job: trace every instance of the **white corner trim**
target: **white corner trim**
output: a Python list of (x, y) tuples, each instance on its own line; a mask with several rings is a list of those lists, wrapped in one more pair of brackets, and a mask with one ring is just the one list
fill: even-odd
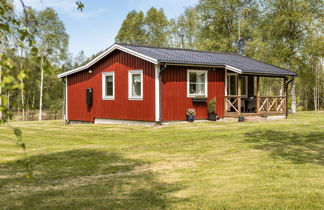
[[(187, 69), (187, 96), (188, 98), (192, 98), (198, 96), (203, 96), (208, 97), (208, 70), (201, 70)], [(201, 73), (201, 72), (205, 73), (205, 93), (204, 95), (196, 94), (190, 94), (189, 89), (190, 84), (190, 80), (189, 73), (192, 72), (197, 73), (197, 72)]]
[(145, 55), (117, 44), (114, 44), (106, 50), (88, 63), (82, 66), (57, 75), (58, 78), (62, 78), (67, 76), (78, 72), (84, 70), (88, 68), (97, 62), (110, 53), (116, 49), (117, 49), (135, 56), (150, 62), (154, 64), (158, 64), (158, 60), (156, 59)]
[[(129, 70), (128, 73), (128, 99), (131, 100), (143, 100), (143, 82), (144, 84), (143, 77), (143, 70)], [(132, 74), (140, 74), (141, 76), (141, 95), (139, 96), (132, 96)]]
[(68, 79), (69, 78), (65, 77), (65, 121), (68, 121)]
[(228, 93), (227, 92), (227, 84), (228, 86), (227, 81), (227, 68), (225, 68), (225, 95), (226, 97)]
[(159, 76), (160, 72), (160, 65), (155, 65), (155, 120), (156, 122), (160, 121), (160, 80)]
[(230, 70), (237, 73), (242, 74), (242, 70), (231, 66), (229, 65), (225, 65), (226, 69)]
[[(103, 72), (102, 75), (102, 100), (114, 100), (115, 98), (115, 72)], [(106, 91), (106, 76), (112, 76), (113, 80), (113, 95), (111, 96), (107, 96)]]

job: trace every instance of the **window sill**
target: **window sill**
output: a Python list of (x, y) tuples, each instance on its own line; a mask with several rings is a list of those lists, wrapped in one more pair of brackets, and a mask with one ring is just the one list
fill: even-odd
[(191, 99), (198, 98), (209, 98), (205, 95), (189, 95), (188, 98), (193, 98)]
[(115, 100), (114, 96), (113, 98), (107, 97), (106, 97), (102, 97), (102, 100)]
[(128, 100), (143, 100), (143, 98), (128, 98)]

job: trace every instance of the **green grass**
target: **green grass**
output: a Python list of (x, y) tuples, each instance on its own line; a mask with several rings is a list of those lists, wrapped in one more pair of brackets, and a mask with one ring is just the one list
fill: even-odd
[(59, 121), (33, 122), (17, 122), (10, 125), (22, 128), (24, 140), (27, 144), (28, 154), (33, 164), (34, 179), (27, 179), (23, 164), (23, 153), (15, 144), (15, 138), (8, 126), (0, 126), (0, 208), (7, 209), (161, 209), (324, 209), (324, 112), (303, 112), (284, 120), (239, 123), (227, 122), (185, 123), (162, 127), (148, 127), (105, 125), (65, 125)]

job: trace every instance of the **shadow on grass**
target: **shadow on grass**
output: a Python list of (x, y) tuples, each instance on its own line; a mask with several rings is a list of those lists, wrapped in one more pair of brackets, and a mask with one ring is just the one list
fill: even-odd
[(254, 148), (263, 150), (267, 150), (271, 152), (271, 156), (283, 158), (291, 161), (295, 163), (314, 163), (324, 165), (324, 132), (295, 133), (291, 132), (286, 132), (267, 130), (259, 130), (245, 134), (246, 141), (254, 144)]
[(21, 160), (0, 165), (0, 205), (3, 208), (15, 208), (48, 209), (55, 208), (64, 209), (68, 208), (77, 209), (89, 208), (122, 209), (160, 209), (166, 208), (175, 200), (168, 197), (169, 194), (180, 189), (179, 185), (160, 182), (154, 174), (148, 170), (141, 169), (145, 162), (137, 160), (124, 158), (117, 154), (109, 154), (104, 152), (92, 150), (72, 150), (70, 151), (30, 157), (34, 167), (35, 177), (29, 180), (23, 177), (23, 166)]

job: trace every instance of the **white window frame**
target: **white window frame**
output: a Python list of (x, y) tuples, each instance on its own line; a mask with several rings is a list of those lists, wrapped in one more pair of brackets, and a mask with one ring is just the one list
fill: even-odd
[[(199, 96), (203, 96), (208, 97), (208, 70), (196, 70), (188, 69), (187, 72), (187, 97), (189, 98), (193, 98)], [(190, 73), (205, 73), (205, 94), (190, 94)]]
[[(114, 100), (115, 98), (115, 72), (103, 72), (102, 75), (102, 100)], [(107, 96), (106, 91), (106, 76), (112, 76), (113, 78), (113, 95), (111, 96)]]
[[(128, 73), (128, 99), (131, 100), (143, 100), (143, 82), (144, 84), (143, 77), (143, 70), (129, 70)], [(132, 96), (132, 75), (135, 74), (140, 74), (141, 76), (141, 95), (139, 96)]]
[[(225, 87), (227, 95), (228, 96), (232, 96), (234, 95), (230, 95), (230, 91), (231, 90), (227, 91), (227, 88), (230, 87), (230, 80), (228, 80), (228, 77), (233, 76), (235, 76), (235, 80), (236, 92), (238, 91), (238, 74), (234, 73), (227, 73), (226, 76), (226, 89)], [(247, 97), (248, 93), (248, 76), (243, 76), (241, 77), (245, 77), (245, 84), (246, 82), (245, 90), (246, 95), (245, 93), (245, 95), (241, 94), (241, 97)], [(243, 92), (241, 89), (241, 93)]]

